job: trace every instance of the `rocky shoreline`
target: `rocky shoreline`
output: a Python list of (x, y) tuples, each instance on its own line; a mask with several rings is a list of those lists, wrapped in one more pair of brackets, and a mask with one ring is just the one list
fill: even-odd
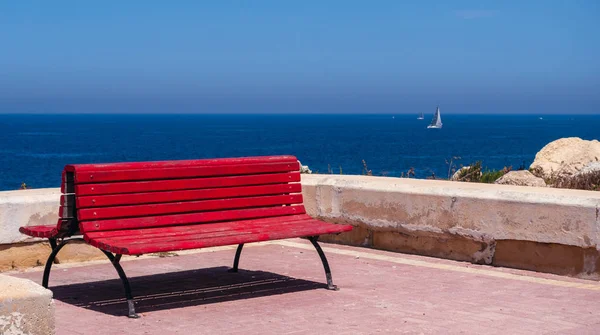
[[(550, 142), (537, 153), (533, 162), (528, 169), (521, 167), (518, 171), (507, 168), (497, 171), (482, 171), (481, 162), (477, 162), (469, 166), (463, 166), (453, 173), (449, 180), (460, 182), (475, 182), (492, 183), (504, 185), (530, 186), (535, 187), (552, 187), (591, 190), (600, 191), (600, 142), (596, 140), (586, 140), (576, 137), (567, 137)], [(302, 165), (301, 173), (313, 174), (307, 165)], [(410, 178), (410, 173), (405, 176)], [(430, 179), (440, 179), (434, 177)]]

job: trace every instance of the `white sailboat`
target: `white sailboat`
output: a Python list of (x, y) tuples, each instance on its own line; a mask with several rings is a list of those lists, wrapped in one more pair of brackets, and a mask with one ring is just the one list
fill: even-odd
[(436, 111), (433, 118), (431, 124), (426, 128), (431, 129), (441, 129), (442, 127), (441, 117), (440, 112), (439, 106), (437, 106)]
[(417, 119), (419, 120), (423, 120), (424, 118), (424, 114), (421, 112), (418, 117)]

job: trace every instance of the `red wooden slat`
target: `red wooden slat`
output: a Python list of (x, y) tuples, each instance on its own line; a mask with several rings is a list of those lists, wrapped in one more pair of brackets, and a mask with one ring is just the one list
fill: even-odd
[(58, 214), (59, 218), (69, 219), (74, 217), (74, 211), (73, 207), (65, 206), (59, 206)]
[[(210, 189), (188, 190), (160, 192), (152, 192), (128, 194), (97, 196), (85, 196), (77, 198), (77, 209), (92, 207), (103, 207), (108, 206), (141, 204), (160, 203), (209, 199), (220, 199), (249, 196), (272, 195), (301, 192), (301, 184), (275, 184), (269, 185), (222, 188)], [(61, 199), (61, 204), (63, 201), (64, 195)]]
[(204, 239), (230, 238), (234, 236), (252, 234), (269, 233), (277, 231), (287, 232), (293, 237), (301, 231), (305, 234), (311, 235), (315, 234), (315, 228), (307, 229), (306, 226), (310, 221), (303, 221), (294, 223), (285, 223), (270, 226), (266, 225), (247, 227), (239, 227), (235, 229), (223, 230), (211, 232), (190, 233), (183, 235), (174, 235), (154, 237), (144, 237), (136, 239), (117, 239), (107, 238), (94, 240), (97, 245), (104, 249), (109, 249), (113, 248), (124, 249), (135, 248), (150, 244), (159, 244), (173, 242), (182, 243)]
[(331, 224), (319, 221), (307, 221), (307, 223), (299, 225), (293, 229), (279, 229), (272, 227), (268, 229), (248, 232), (249, 233), (238, 232), (224, 236), (203, 238), (201, 234), (198, 236), (183, 240), (177, 237), (170, 239), (162, 239), (158, 241), (148, 240), (147, 243), (143, 243), (124, 245), (117, 245), (111, 246), (107, 244), (112, 252), (137, 255), (147, 253), (182, 250), (226, 245), (257, 242), (271, 240), (318, 235), (343, 232), (352, 230), (352, 226)]
[[(274, 227), (265, 226), (261, 227), (252, 227), (241, 230), (231, 229), (211, 232), (191, 233), (183, 235), (176, 235), (153, 237), (148, 238), (144, 236), (140, 237), (137, 239), (115, 239), (111, 238), (95, 239), (90, 239), (90, 241), (96, 244), (100, 248), (107, 250), (119, 250), (138, 247), (141, 245), (152, 244), (158, 244), (168, 242), (184, 242), (194, 240), (205, 239), (226, 238), (235, 235), (254, 234), (279, 229), (283, 226), (290, 227), (290, 224)], [(208, 226), (216, 226), (212, 224)]]
[(75, 172), (75, 184), (104, 182), (146, 180), (171, 179), (216, 176), (257, 174), (262, 173), (287, 172), (298, 171), (300, 167), (297, 161), (292, 163), (272, 163), (237, 165), (199, 166), (193, 166), (166, 168), (116, 170), (87, 172)]
[(305, 212), (304, 206), (284, 206), (282, 207), (262, 208), (220, 211), (214, 212), (195, 213), (134, 218), (87, 221), (80, 222), (80, 226), (81, 232), (87, 232), (113, 230), (179, 225), (198, 223), (202, 223), (248, 219), (289, 215), (304, 214)]
[(218, 234), (223, 232), (250, 229), (257, 227), (261, 227), (265, 229), (269, 227), (298, 224), (305, 221), (315, 221), (307, 215), (295, 215), (293, 216), (267, 218), (254, 220), (221, 222), (217, 224), (201, 224), (181, 226), (140, 229), (90, 233), (85, 234), (90, 239), (101, 240), (107, 243), (120, 243), (140, 241), (144, 240), (178, 236), (182, 238), (189, 235), (206, 234)]
[(90, 184), (81, 184), (75, 186), (75, 191), (79, 196), (90, 195), (123, 194), (162, 191), (171, 191), (189, 189), (197, 189), (222, 187), (243, 186), (273, 184), (291, 182), (299, 182), (301, 177), (299, 172), (291, 172), (287, 173), (278, 173), (254, 175), (198, 178), (186, 179), (145, 181)]
[(71, 164), (65, 166), (65, 171), (75, 172), (104, 171), (118, 170), (137, 169), (164, 168), (191, 166), (231, 165), (244, 164), (269, 163), (294, 162), (298, 160), (296, 157), (288, 155), (280, 156), (262, 156), (250, 157), (228, 158), (189, 160), (156, 161), (140, 162), (123, 162), (113, 163), (91, 164)]
[(290, 215), (275, 217), (269, 217), (263, 218), (231, 221), (219, 222), (218, 225), (203, 224), (162, 227), (136, 229), (118, 230), (91, 232), (86, 233), (86, 236), (90, 238), (109, 238), (124, 237), (148, 236), (158, 234), (168, 234), (172, 232), (201, 231), (211, 231), (215, 229), (221, 229), (213, 227), (232, 227), (238, 225), (251, 225), (261, 223), (270, 224), (285, 221), (295, 222), (305, 220), (313, 220), (313, 218), (306, 214), (301, 214), (297, 215)]
[(61, 179), (61, 192), (62, 194), (73, 193), (74, 191), (74, 179), (73, 174), (74, 173), (63, 170), (62, 172)]
[(259, 207), (267, 207), (280, 205), (297, 204), (302, 203), (302, 194), (294, 194), (292, 195), (284, 195), (251, 197), (209, 200), (154, 204), (94, 208), (90, 208), (78, 210), (78, 220), (90, 220), (120, 218), (133, 217), (140, 217), (184, 213), (211, 211)]
[(64, 194), (66, 190), (66, 173), (67, 173), (64, 169), (61, 174), (61, 194)]
[[(263, 231), (277, 230), (284, 229), (294, 230), (297, 225), (302, 225), (309, 221), (315, 221), (314, 219), (285, 221), (285, 217), (279, 217), (279, 222), (274, 222), (266, 223), (258, 221), (251, 225), (248, 224), (240, 225), (235, 222), (229, 222), (214, 224), (207, 224), (191, 225), (189, 230), (184, 231), (180, 229), (167, 233), (162, 233), (144, 234), (133, 236), (121, 236), (115, 237), (93, 238), (88, 236), (88, 240), (94, 242), (101, 248), (109, 250), (110, 246), (120, 245), (121, 246), (128, 246), (136, 244), (153, 243), (158, 243), (165, 239), (173, 239), (182, 240), (197, 239), (198, 237), (207, 238), (223, 237), (224, 236), (253, 232), (257, 233)], [(163, 229), (174, 228), (181, 228), (182, 226), (176, 227), (163, 227)]]
[(237, 235), (260, 234), (270, 234), (274, 232), (279, 232), (288, 236), (297, 237), (296, 234), (313, 234), (323, 228), (328, 229), (335, 227), (335, 225), (316, 220), (307, 220), (288, 224), (266, 225), (261, 223), (251, 226), (239, 226), (229, 230), (210, 232), (202, 232), (194, 234), (167, 236), (163, 236), (146, 238), (144, 237), (136, 239), (122, 241), (110, 239), (105, 240), (107, 245), (121, 245), (127, 248), (131, 248), (138, 247), (150, 244), (158, 244), (170, 242), (177, 243), (191, 241), (233, 237)]
[(75, 194), (62, 194), (60, 198), (60, 206), (73, 207), (77, 206), (76, 205), (75, 200)]

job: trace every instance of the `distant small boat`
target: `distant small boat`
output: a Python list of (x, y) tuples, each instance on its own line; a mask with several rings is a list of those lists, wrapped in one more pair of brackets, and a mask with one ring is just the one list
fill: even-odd
[(423, 120), (424, 118), (424, 114), (421, 112), (418, 117), (417, 119), (419, 120)]
[(441, 129), (442, 127), (441, 117), (440, 112), (439, 106), (437, 106), (436, 111), (430, 125), (426, 128), (431, 129)]

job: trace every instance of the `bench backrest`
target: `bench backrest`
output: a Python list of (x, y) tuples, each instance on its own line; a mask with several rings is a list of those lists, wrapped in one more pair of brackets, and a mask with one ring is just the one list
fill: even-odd
[(299, 164), (294, 156), (259, 157), (172, 161), (100, 164), (67, 165), (63, 173), (62, 191), (59, 226), (63, 223), (73, 229), (72, 223), (77, 222), (81, 233), (87, 232), (159, 227), (250, 219), (299, 214), (305, 213), (301, 191)]

